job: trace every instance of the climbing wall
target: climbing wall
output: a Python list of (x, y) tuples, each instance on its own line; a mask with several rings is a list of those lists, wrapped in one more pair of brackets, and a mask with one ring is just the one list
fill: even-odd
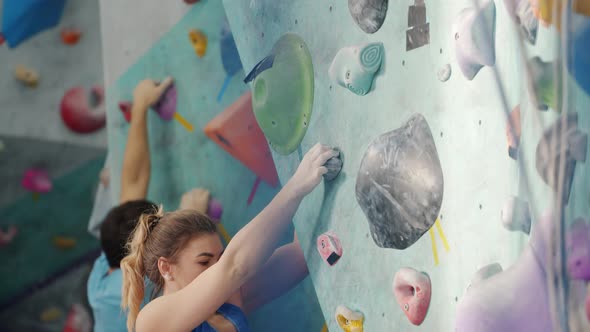
[[(175, 80), (177, 112), (185, 121), (185, 126), (175, 119), (164, 121), (154, 112), (148, 115), (148, 125), (152, 170), (148, 199), (161, 203), (167, 211), (176, 209), (184, 192), (196, 187), (204, 187), (210, 191), (213, 198), (221, 202), (224, 208), (221, 223), (231, 237), (256, 215), (275, 195), (280, 184), (271, 178), (263, 177), (263, 181), (244, 164), (252, 165), (252, 158), (242, 164), (246, 157), (239, 159), (240, 151), (230, 154), (235, 149), (251, 149), (240, 142), (240, 138), (222, 118), (213, 124), (212, 120), (229, 108), (249, 89), (243, 82), (244, 72), (230, 64), (221, 62), (228, 31), (222, 4), (218, 1), (202, 0), (193, 6), (182, 19), (117, 80), (107, 93), (107, 118), (111, 175), (111, 183), (120, 183), (121, 168), (128, 129), (128, 125), (119, 107), (119, 102), (131, 100), (133, 89), (140, 80), (146, 78), (161, 79), (171, 74)], [(311, 282), (308, 278), (294, 290), (271, 305), (264, 307), (250, 317), (251, 328), (256, 331), (320, 331), (323, 321)], [(301, 322), (284, 329), (284, 321)], [(290, 234), (285, 234), (285, 240), (292, 241), (294, 233), (292, 229)], [(113, 197), (118, 197), (120, 188), (113, 186)], [(211, 123), (209, 128), (212, 139), (206, 136), (204, 129)], [(244, 141), (251, 142), (252, 135), (246, 134)], [(206, 47), (202, 40), (203, 35), (207, 40)], [(220, 93), (225, 84), (225, 93)], [(192, 127), (192, 131), (187, 130), (187, 125)], [(192, 44), (191, 37), (197, 37)]]
[[(268, 122), (267, 137), (272, 142), (284, 139), (272, 129), (293, 119), (282, 110), (299, 113), (296, 126), (303, 122), (306, 130), (298, 148), (285, 150), (286, 144), (272, 150), (281, 182), (285, 183), (294, 172), (304, 152), (318, 141), (340, 149), (344, 166), (337, 180), (325, 182), (304, 200), (294, 220), (329, 331), (340, 331), (335, 314), (339, 305), (358, 311), (364, 316), (364, 331), (455, 331), (457, 307), (477, 269), (498, 262), (505, 269), (512, 265), (528, 242), (527, 232), (507, 230), (502, 221), (502, 211), (506, 202), (513, 195), (531, 204), (534, 233), (538, 216), (554, 203), (554, 192), (542, 180), (535, 167), (536, 148), (543, 131), (559, 117), (554, 110), (537, 111), (537, 104), (532, 104), (521, 51), (527, 53), (526, 58), (540, 56), (545, 62), (555, 60), (555, 27), (538, 25), (535, 45), (520, 42), (505, 1), (390, 1), (385, 16), (382, 7), (387, 1), (273, 1), (273, 0), (223, 0), (246, 73), (255, 68), (250, 84), (259, 123)], [(394, 275), (406, 266), (427, 275), (431, 285), (430, 306), (414, 309), (397, 302), (393, 291)], [(571, 223), (574, 216), (588, 216), (588, 190), (590, 179), (587, 164), (577, 163), (565, 222)], [(300, 80), (296, 61), (278, 60), (286, 33), (294, 33), (301, 50), (291, 51), (304, 57), (309, 51), (313, 68), (311, 107), (305, 103), (309, 97), (309, 81), (293, 86), (293, 81)], [(578, 127), (587, 134), (590, 128), (588, 113), (589, 97), (571, 80), (570, 105), (578, 109)], [(520, 105), (521, 130), (517, 161), (509, 155), (506, 114)], [(412, 298), (417, 289), (406, 285), (421, 286), (423, 295), (428, 293), (424, 274), (403, 270), (398, 281), (399, 298)], [(382, 222), (401, 220), (401, 232), (387, 235)], [(356, 325), (359, 315), (338, 311)], [(495, 38), (481, 39), (495, 29)], [(364, 12), (353, 7), (371, 4)], [(300, 133), (290, 135), (299, 143)], [(289, 98), (304, 101), (294, 105)], [(265, 105), (275, 102), (270, 112)], [(482, 15), (489, 20), (479, 24)], [(403, 314), (407, 309), (412, 322)], [(324, 242), (321, 256), (317, 251)], [(282, 95), (289, 102), (280, 103)]]
[[(3, 108), (2, 117), (0, 121), (0, 134), (9, 136), (40, 139), (52, 142), (60, 142), (105, 149), (107, 141), (105, 129), (86, 135), (79, 135), (67, 129), (60, 116), (60, 102), (65, 92), (72, 87), (79, 86), (86, 88), (102, 84), (102, 63), (98, 8), (98, 0), (67, 1), (61, 20), (56, 27), (43, 31), (12, 50), (3, 44), (0, 49), (0, 103)], [(38, 73), (38, 83), (36, 87), (29, 87), (15, 79), (15, 69), (19, 64)], [(77, 28), (83, 33), (75, 46), (63, 45), (60, 34), (63, 28)]]

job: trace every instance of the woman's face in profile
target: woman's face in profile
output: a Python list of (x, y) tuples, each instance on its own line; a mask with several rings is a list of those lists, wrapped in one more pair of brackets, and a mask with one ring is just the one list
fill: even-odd
[(177, 263), (173, 264), (174, 268), (174, 279), (182, 289), (196, 278), (204, 271), (219, 261), (224, 249), (220, 238), (218, 234), (214, 233), (212, 234), (206, 234), (197, 236), (191, 239), (186, 246), (178, 255)]

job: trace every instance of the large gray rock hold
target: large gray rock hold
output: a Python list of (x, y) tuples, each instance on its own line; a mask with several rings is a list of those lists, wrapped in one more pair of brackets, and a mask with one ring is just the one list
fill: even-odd
[(432, 134), (427, 122), (421, 114), (415, 114), (402, 127), (384, 134), (371, 143), (363, 157), (356, 181), (356, 198), (368, 220), (373, 239), (379, 247), (401, 249), (406, 249), (417, 241), (436, 221), (442, 204), (444, 184), (442, 170)]
[(349, 10), (354, 20), (363, 31), (370, 34), (374, 33), (380, 29), (386, 17), (388, 6), (388, 0), (349, 0), (348, 2)]
[[(557, 194), (560, 187), (560, 180), (562, 190), (561, 195), (563, 203), (568, 204), (576, 165), (577, 162), (585, 162), (586, 158), (587, 144), (588, 138), (587, 134), (578, 129), (578, 117), (577, 113), (568, 113), (563, 115), (555, 121), (553, 125), (546, 129), (542, 137), (537, 146), (536, 153), (536, 166), (538, 173), (545, 183), (548, 184)], [(563, 161), (563, 169), (560, 167)]]

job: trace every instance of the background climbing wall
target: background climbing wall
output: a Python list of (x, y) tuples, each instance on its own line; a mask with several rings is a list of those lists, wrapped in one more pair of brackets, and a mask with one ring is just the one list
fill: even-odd
[[(265, 206), (278, 190), (270, 187), (265, 182), (261, 183), (250, 206), (247, 201), (256, 177), (252, 172), (206, 137), (202, 130), (209, 121), (231, 104), (248, 89), (242, 82), (244, 75), (243, 70), (233, 77), (220, 103), (216, 99), (226, 77), (220, 55), (220, 42), (222, 29), (225, 23), (225, 16), (222, 4), (218, 1), (202, 0), (191, 8), (183, 18), (128, 69), (107, 91), (107, 119), (111, 174), (111, 183), (120, 183), (120, 174), (128, 127), (118, 107), (118, 101), (131, 100), (133, 88), (141, 79), (149, 77), (157, 79), (170, 75), (174, 77), (178, 95), (177, 112), (195, 127), (194, 132), (189, 132), (176, 121), (164, 122), (154, 114), (150, 114), (148, 122), (152, 167), (152, 175), (148, 195), (149, 199), (162, 203), (167, 210), (173, 210), (178, 206), (182, 193), (195, 187), (203, 187), (209, 189), (213, 197), (221, 201), (224, 206), (222, 224), (232, 236)], [(249, 320), (254, 331), (320, 331), (323, 321), (311, 281), (308, 279), (286, 296), (256, 312)], [(198, 29), (204, 32), (209, 40), (205, 57), (198, 58), (187, 36), (191, 29)], [(120, 187), (112, 185), (113, 197), (118, 197)], [(292, 233), (285, 235), (285, 240), (292, 240)], [(286, 322), (294, 322), (286, 326)]]
[[(62, 96), (71, 87), (80, 85), (89, 88), (96, 84), (102, 84), (102, 63), (98, 8), (98, 0), (84, 0), (80, 1), (67, 1), (61, 21), (56, 27), (42, 32), (14, 49), (9, 49), (5, 44), (0, 51), (0, 103), (2, 107), (2, 121), (0, 121), (0, 135), (42, 139), (46, 141), (72, 143), (78, 145), (105, 148), (107, 143), (106, 138), (106, 130), (83, 136), (73, 133), (66, 128), (61, 119), (59, 106)], [(20, 84), (14, 77), (15, 67), (20, 64), (35, 69), (39, 74), (39, 85), (32, 89)], [(61, 41), (60, 30), (66, 27), (75, 27), (81, 30), (82, 36), (78, 44), (74, 46), (66, 46)]]
[[(102, 83), (102, 64), (98, 6), (98, 0), (67, 1), (59, 24), (36, 35), (11, 50), (6, 44), (0, 46), (0, 155), (0, 229), (4, 231), (13, 224), (19, 230), (11, 243), (0, 246), (0, 258), (5, 262), (0, 269), (2, 280), (0, 287), (0, 324), (5, 331), (63, 331), (67, 313), (73, 303), (86, 303), (86, 282), (91, 263), (98, 254), (99, 242), (86, 231), (98, 179), (98, 173), (103, 166), (106, 152), (106, 129), (87, 135), (74, 134), (62, 122), (59, 105), (64, 92), (71, 87), (78, 85), (86, 87)], [(53, 182), (53, 190), (36, 199), (20, 185), (23, 175), (31, 167), (45, 169)], [(14, 72), (18, 63), (33, 68), (40, 74), (39, 84), (34, 88), (28, 88), (15, 79)], [(62, 44), (60, 32), (65, 27), (79, 28), (83, 35), (77, 45), (69, 46)], [(76, 244), (72, 249), (60, 250), (52, 242), (55, 235), (75, 238)], [(41, 313), (52, 307), (60, 310), (63, 315), (50, 322), (40, 321)], [(4, 8), (5, 1), (0, 1), (0, 13)]]
[[(558, 117), (554, 111), (540, 113), (531, 104), (524, 80), (525, 74), (515, 28), (502, 1), (496, 1), (496, 68), (506, 93), (509, 110), (520, 104), (522, 115), (521, 157), (525, 166), (523, 170), (507, 155), (506, 119), (492, 67), (484, 67), (471, 82), (463, 76), (456, 61), (452, 25), (462, 9), (475, 6), (473, 1), (424, 1), (430, 33), (430, 43), (406, 52), (409, 6), (414, 5), (414, 0), (389, 1), (388, 13), (382, 28), (375, 34), (369, 35), (360, 30), (351, 17), (346, 1), (321, 1), (225, 0), (224, 4), (246, 72), (268, 55), (274, 44), (284, 33), (293, 32), (301, 36), (311, 52), (315, 76), (313, 112), (306, 135), (300, 145), (303, 153), (318, 141), (341, 148), (345, 165), (339, 178), (318, 188), (305, 199), (295, 218), (295, 226), (304, 249), (315, 288), (330, 331), (340, 330), (333, 317), (336, 307), (341, 304), (365, 314), (365, 331), (454, 331), (456, 305), (478, 267), (497, 262), (505, 269), (515, 261), (529, 237), (522, 233), (508, 231), (502, 225), (500, 213), (505, 200), (512, 194), (532, 203), (535, 215), (545, 210), (552, 201), (552, 192), (537, 174), (534, 164), (536, 147), (543, 129)], [(441, 163), (444, 180), (444, 196), (439, 217), (450, 246), (450, 252), (444, 251), (439, 235), (435, 231), (440, 264), (435, 266), (428, 233), (406, 250), (377, 248), (371, 237), (367, 220), (355, 198), (355, 183), (362, 156), (371, 142), (383, 133), (399, 128), (415, 113), (423, 114), (430, 126)], [(357, 96), (328, 79), (328, 69), (339, 48), (381, 41), (385, 49), (384, 66), (374, 81), (374, 89), (367, 96)], [(396, 271), (407, 266), (426, 272), (432, 280), (432, 299), (426, 320), (418, 327), (410, 325), (392, 294), (392, 282)], [(568, 223), (573, 216), (588, 215), (589, 167), (580, 163), (576, 171), (569, 208)], [(331, 268), (317, 254), (316, 237), (330, 229), (340, 238), (344, 256)], [(539, 55), (546, 61), (554, 60), (555, 30), (540, 27), (536, 46), (527, 48), (528, 56)], [(289, 180), (301, 158), (295, 152), (287, 156), (273, 155), (282, 182)], [(578, 110), (588, 109), (590, 99), (572, 83), (572, 97)], [(444, 83), (438, 80), (437, 73), (446, 63), (452, 66), (451, 79)], [(581, 128), (588, 133), (588, 112), (579, 112)]]

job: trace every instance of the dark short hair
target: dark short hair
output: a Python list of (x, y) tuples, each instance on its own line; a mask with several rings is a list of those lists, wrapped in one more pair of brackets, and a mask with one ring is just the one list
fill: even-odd
[(121, 260), (126, 256), (126, 245), (139, 220), (140, 216), (144, 213), (151, 213), (157, 210), (157, 206), (152, 202), (145, 200), (129, 201), (115, 207), (110, 210), (100, 228), (100, 240), (102, 249), (111, 268), (119, 268)]

